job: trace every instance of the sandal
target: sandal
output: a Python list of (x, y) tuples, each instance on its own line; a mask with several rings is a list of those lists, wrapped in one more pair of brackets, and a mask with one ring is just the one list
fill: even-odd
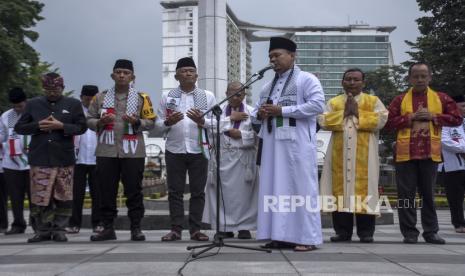
[(208, 236), (204, 234), (199, 231), (195, 231), (197, 232), (192, 233), (190, 239), (196, 241), (208, 241), (209, 239), (209, 237)]
[(297, 245), (294, 247), (294, 251), (297, 252), (304, 252), (313, 251), (317, 249), (317, 247), (313, 245)]
[(161, 241), (172, 241), (181, 240), (181, 233), (177, 232), (173, 230), (161, 238)]

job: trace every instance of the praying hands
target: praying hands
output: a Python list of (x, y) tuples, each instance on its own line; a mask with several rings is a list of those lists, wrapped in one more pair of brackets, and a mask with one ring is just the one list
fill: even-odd
[(63, 129), (63, 123), (55, 118), (51, 115), (50, 116), (40, 121), (39, 122), (39, 128), (40, 130), (45, 132), (50, 131)]

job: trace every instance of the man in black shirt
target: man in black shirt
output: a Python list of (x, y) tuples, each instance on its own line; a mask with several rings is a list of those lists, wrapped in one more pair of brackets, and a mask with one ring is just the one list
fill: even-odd
[(87, 130), (85, 117), (79, 100), (63, 96), (64, 85), (62, 77), (55, 73), (49, 73), (42, 77), (42, 83), (45, 95), (28, 101), (25, 111), (15, 126), (15, 131), (19, 134), (32, 136), (28, 155), (31, 173), (31, 212), (36, 221), (38, 233), (27, 241), (31, 243), (53, 239), (58, 242), (63, 242), (67, 241), (64, 228), (68, 223), (69, 217), (71, 216), (72, 202), (73, 173), (75, 160), (73, 136), (82, 134)]

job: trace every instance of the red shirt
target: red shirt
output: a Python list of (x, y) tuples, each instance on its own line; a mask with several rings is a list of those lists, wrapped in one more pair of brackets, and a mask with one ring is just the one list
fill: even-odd
[[(444, 93), (440, 92), (436, 92), (438, 95), (442, 104), (443, 114), (436, 114), (433, 119), (433, 124), (440, 126), (457, 126), (461, 124), (463, 119), (459, 110), (454, 100)], [(412, 128), (412, 123), (410, 118), (411, 114), (401, 115), (401, 104), (406, 92), (394, 98), (388, 109), (389, 113), (388, 119), (385, 128), (393, 130), (399, 130), (405, 128)], [(412, 132), (410, 140), (410, 160), (419, 159), (431, 159), (430, 135), (428, 130), (427, 132), (419, 133)], [(412, 97), (413, 107), (413, 111), (416, 112), (420, 106), (427, 107), (427, 98), (426, 93), (413, 93)]]

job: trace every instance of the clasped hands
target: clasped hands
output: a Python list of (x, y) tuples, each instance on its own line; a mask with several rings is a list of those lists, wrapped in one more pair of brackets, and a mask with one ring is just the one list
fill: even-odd
[(268, 118), (269, 117), (274, 117), (281, 116), (282, 114), (282, 107), (278, 105), (268, 104), (263, 104), (259, 109), (258, 114), (260, 118), (260, 119), (264, 120)]
[[(100, 123), (104, 125), (106, 125), (114, 122), (115, 120), (115, 114), (109, 113), (105, 113), (101, 116), (100, 121)], [(139, 118), (138, 117), (134, 115), (130, 115), (124, 114), (122, 117), (123, 121), (127, 122), (133, 125), (136, 125), (139, 120)]]
[(416, 112), (411, 114), (411, 120), (414, 121), (431, 121), (433, 118), (433, 114), (429, 112), (427, 108), (424, 108), (422, 104), (421, 103)]
[[(244, 112), (232, 111), (230, 117), (230, 119), (232, 122), (243, 121), (248, 119), (248, 114)], [(242, 134), (240, 130), (238, 129), (232, 128), (228, 130), (229, 136), (233, 139), (237, 140), (242, 138)]]
[(50, 116), (40, 121), (39, 122), (39, 129), (46, 132), (50, 131), (63, 129), (63, 123), (55, 118), (54, 119), (53, 115), (50, 115)]
[(359, 117), (358, 106), (358, 105), (354, 97), (353, 97), (352, 93), (347, 93), (347, 99), (345, 104), (344, 113), (344, 118), (345, 118), (349, 116), (354, 116), (358, 118)]

